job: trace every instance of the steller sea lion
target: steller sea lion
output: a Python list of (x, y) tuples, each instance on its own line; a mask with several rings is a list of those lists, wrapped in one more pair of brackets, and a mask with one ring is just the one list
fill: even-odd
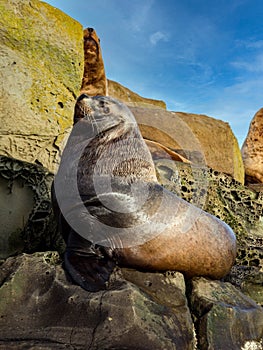
[(107, 95), (107, 82), (100, 44), (100, 40), (97, 35), (95, 30), (92, 28), (86, 28), (84, 31), (84, 71), (80, 93), (84, 93), (90, 96), (103, 95)]
[(59, 169), (54, 181), (55, 195), (52, 200), (58, 203), (60, 227), (67, 243), (65, 255), (65, 267), (75, 282), (89, 291), (96, 291), (104, 288), (115, 264), (146, 270), (158, 271), (175, 270), (184, 273), (186, 277), (203, 276), (218, 279), (227, 274), (235, 261), (236, 251), (236, 238), (230, 227), (215, 217), (192, 205), (165, 189), (158, 183), (151, 154), (142, 137), (134, 117), (130, 110), (123, 104), (113, 98), (101, 96), (92, 97), (82, 94), (76, 102), (74, 119), (75, 124), (63, 153)]

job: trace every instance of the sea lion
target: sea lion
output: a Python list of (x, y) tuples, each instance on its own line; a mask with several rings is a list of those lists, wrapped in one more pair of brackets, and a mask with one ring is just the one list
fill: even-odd
[(103, 95), (107, 95), (107, 82), (100, 44), (100, 40), (97, 35), (95, 30), (92, 28), (86, 28), (84, 31), (84, 71), (81, 88), (80, 90), (80, 94), (84, 93), (90, 96)]
[(157, 180), (153, 161), (133, 115), (125, 105), (110, 97), (81, 95), (76, 102), (75, 113), (75, 124), (63, 153), (59, 169), (55, 179), (55, 194), (60, 210), (59, 218), (62, 231), (67, 242), (65, 257), (65, 266), (74, 281), (89, 291), (97, 291), (105, 287), (115, 263), (143, 270), (163, 271), (168, 270), (182, 271), (187, 277), (198, 276), (205, 276), (219, 279), (228, 273), (234, 262), (236, 254), (236, 238), (230, 227), (215, 217), (192, 205), (160, 186)]

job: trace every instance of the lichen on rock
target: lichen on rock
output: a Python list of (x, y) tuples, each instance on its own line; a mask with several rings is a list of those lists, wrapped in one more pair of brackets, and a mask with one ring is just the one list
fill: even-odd
[(263, 335), (263, 309), (252, 300), (248, 298), (235, 288), (232, 284), (219, 281), (213, 281), (202, 278), (194, 278), (191, 282), (190, 308), (197, 319), (196, 324), (199, 335), (199, 342), (198, 347), (200, 350), (213, 349), (240, 349), (248, 345), (249, 341), (254, 343), (260, 345)]
[(77, 22), (59, 10), (45, 3), (35, 0), (24, 0), (11, 1), (3, 0), (0, 5), (1, 16), (0, 20), (1, 72), (3, 82), (2, 87), (2, 105), (3, 109), (0, 132), (1, 137), (0, 146), (1, 155), (11, 156), (18, 159), (41, 164), (50, 170), (55, 171), (59, 156), (59, 150), (64, 136), (68, 133), (72, 123), (72, 111), (74, 107), (74, 102), (80, 87), (83, 70), (82, 26)]

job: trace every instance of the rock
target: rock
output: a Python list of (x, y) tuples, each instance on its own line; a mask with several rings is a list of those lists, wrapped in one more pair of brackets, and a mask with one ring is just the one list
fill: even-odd
[(198, 346), (199, 350), (214, 349), (230, 349), (232, 350), (249, 349), (249, 343), (254, 343), (256, 349), (262, 349), (263, 343), (263, 309), (250, 299), (245, 296), (229, 283), (225, 283), (218, 281), (211, 281), (204, 278), (196, 278), (192, 280), (192, 289), (190, 301), (192, 311), (197, 318), (196, 324), (199, 342)]
[(263, 192), (263, 183), (252, 183), (254, 184), (247, 183), (246, 185), (247, 187), (252, 189), (253, 190), (257, 192)]
[(115, 98), (120, 100), (120, 101), (124, 102), (129, 106), (138, 106), (148, 108), (159, 108), (166, 109), (166, 105), (164, 101), (145, 98), (132, 91), (126, 87), (125, 87), (119, 83), (116, 82), (108, 79), (108, 95)]
[(138, 349), (142, 350), (159, 349), (195, 349), (195, 338), (193, 325), (184, 292), (185, 287), (182, 274), (146, 274), (129, 270), (123, 272), (131, 280), (138, 282), (142, 289), (132, 283), (125, 280), (119, 270), (112, 278), (111, 284), (108, 290), (96, 293), (89, 293), (68, 281), (62, 268), (57, 253), (53, 252), (30, 254), (7, 259), (3, 265), (0, 274), (0, 325), (1, 329), (0, 348), (17, 349), (23, 344), (24, 348), (32, 347), (54, 349), (65, 349), (70, 347), (76, 349)]
[(255, 115), (251, 121), (248, 133), (242, 147), (242, 154), (245, 170), (246, 183), (263, 183), (263, 108), (261, 108)]
[[(64, 138), (72, 125), (74, 102), (80, 88), (83, 70), (82, 28), (80, 24), (53, 7), (36, 0), (4, 1), (0, 3), (1, 16), (0, 23), (1, 63), (3, 110), (0, 133), (0, 182), (2, 222), (0, 233), (2, 258), (25, 251), (30, 252), (47, 249), (65, 249), (53, 226), (49, 193), (52, 176), (51, 172), (55, 171)], [(196, 344), (194, 327), (187, 304), (183, 276), (178, 273), (157, 274), (124, 269), (114, 271), (108, 290), (92, 294), (69, 282), (62, 268), (59, 256), (55, 251), (29, 255), (25, 254), (7, 259), (0, 267), (0, 349), (125, 349), (196, 349)], [(109, 83), (112, 87), (112, 95), (137, 108), (137, 117), (141, 122), (141, 129), (146, 135), (192, 160), (193, 164), (189, 166), (179, 163), (157, 160), (156, 167), (165, 186), (178, 190), (184, 197), (227, 222), (237, 233), (239, 244), (239, 253), (237, 262), (227, 279), (260, 304), (262, 300), (262, 245), (263, 233), (262, 218), (263, 196), (261, 191), (242, 186), (242, 163), (236, 140), (227, 124), (208, 117), (181, 113), (165, 112), (165, 102), (142, 98), (115, 82)], [(191, 300), (201, 345), (212, 344), (214, 349), (221, 349), (223, 339), (231, 341), (231, 334), (241, 350), (262, 349), (262, 310), (251, 300), (227, 283), (204, 280), (205, 290), (199, 290), (198, 280), (194, 280)], [(176, 127), (171, 133), (171, 120), (176, 120)], [(200, 168), (201, 164), (215, 169)], [(236, 181), (222, 172), (232, 175)], [(193, 179), (198, 178), (198, 187)]]
[(14, 1), (2, 0), (0, 6), (1, 15), (0, 24), (0, 43), (1, 47), (0, 66), (0, 71), (2, 83), (2, 111), (0, 133), (0, 154), (29, 162), (41, 164), (51, 171), (55, 170), (58, 160), (61, 143), (72, 123), (75, 98), (80, 88), (83, 71), (83, 33), (82, 26), (77, 22), (59, 10), (43, 2), (36, 0), (18, 0)]
[(236, 234), (238, 246), (237, 258), (234, 266), (226, 279), (232, 283), (247, 295), (253, 297), (259, 304), (263, 305), (263, 299), (261, 283), (263, 277), (263, 192), (258, 192), (241, 184), (228, 175), (209, 168), (175, 162), (167, 159), (160, 160), (155, 160), (155, 164), (159, 182), (169, 190), (175, 193), (180, 197), (210, 213), (228, 224)]
[(230, 274), (223, 280), (228, 281), (238, 288), (246, 295), (257, 302), (257, 303), (263, 307), (263, 274), (262, 269), (257, 266), (252, 266), (236, 265), (232, 267)]
[[(142, 350), (159, 349), (183, 349), (196, 350), (196, 335), (198, 340), (198, 350), (209, 349), (262, 349), (263, 311), (254, 301), (244, 295), (230, 284), (219, 281), (213, 281), (203, 278), (194, 278), (186, 288), (183, 275), (177, 272), (157, 273), (145, 273), (129, 269), (116, 269), (112, 275), (107, 290), (95, 293), (89, 293), (71, 282), (65, 274), (58, 253), (54, 252), (43, 252), (29, 255), (25, 254), (7, 259), (1, 266), (0, 275), (0, 349), (65, 349), (69, 348), (80, 349), (138, 349)], [(185, 293), (188, 293), (192, 316), (188, 307)], [(192, 318), (195, 322), (195, 329)]]
[(0, 259), (4, 259), (9, 256), (23, 252), (29, 252), (48, 249), (58, 249), (62, 251), (64, 247), (61, 237), (57, 234), (55, 220), (53, 220), (50, 198), (50, 187), (54, 176), (41, 166), (32, 164), (3, 156), (0, 156), (0, 219), (1, 223), (0, 232)]
[(228, 174), (241, 183), (244, 183), (244, 171), (241, 153), (239, 149), (238, 143), (228, 123), (203, 115), (190, 114), (179, 112), (170, 112), (160, 109), (155, 109), (135, 107), (130, 107), (140, 127), (143, 137), (150, 140), (158, 142), (181, 154), (195, 164), (202, 166), (207, 166), (221, 172)]

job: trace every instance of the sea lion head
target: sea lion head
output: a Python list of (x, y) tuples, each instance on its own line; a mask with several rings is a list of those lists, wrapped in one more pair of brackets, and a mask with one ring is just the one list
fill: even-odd
[(91, 124), (94, 130), (99, 133), (110, 131), (110, 134), (114, 134), (116, 136), (126, 134), (124, 133), (133, 128), (137, 125), (134, 117), (130, 110), (124, 104), (113, 98), (104, 96), (93, 96), (91, 97), (85, 94), (81, 94), (78, 98), (75, 105), (74, 120), (74, 125), (79, 122), (83, 123), (83, 125)]
[(95, 64), (99, 59), (101, 53), (100, 52), (100, 40), (97, 35), (95, 30), (92, 28), (86, 28), (84, 31), (84, 50), (85, 60), (86, 60), (91, 64)]

